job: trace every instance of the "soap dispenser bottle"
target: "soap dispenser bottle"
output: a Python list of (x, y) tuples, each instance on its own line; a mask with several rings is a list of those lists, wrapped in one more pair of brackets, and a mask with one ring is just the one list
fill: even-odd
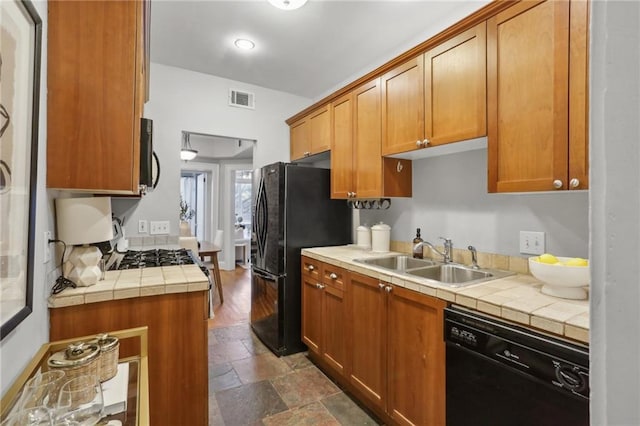
[(423, 259), (423, 248), (422, 246), (416, 247), (419, 243), (423, 242), (423, 240), (420, 235), (420, 228), (417, 228), (416, 232), (416, 236), (413, 240), (413, 258)]

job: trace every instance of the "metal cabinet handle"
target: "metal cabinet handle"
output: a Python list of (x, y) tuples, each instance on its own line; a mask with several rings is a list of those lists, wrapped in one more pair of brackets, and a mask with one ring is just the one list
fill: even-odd
[(305, 151), (304, 154), (305, 158), (306, 157), (310, 156), (311, 153), (309, 151)]
[(426, 147), (426, 146), (430, 144), (430, 143), (429, 139), (425, 138), (422, 142), (422, 145)]
[(331, 273), (329, 276), (330, 279), (334, 280), (338, 278), (338, 277), (335, 273)]
[(423, 143), (422, 141), (418, 140), (417, 142), (416, 140), (416, 145), (417, 147), (421, 147)]
[(385, 289), (386, 292), (389, 293), (392, 291), (392, 286), (386, 286)]
[(316, 270), (314, 269), (316, 268), (312, 265), (308, 265), (307, 269), (310, 271)]
[(325, 288), (325, 286), (324, 285), (320, 283), (316, 283), (316, 287), (321, 290)]
[(553, 187), (556, 189), (561, 189), (563, 186), (563, 182), (561, 180), (557, 179), (553, 181)]
[(378, 285), (380, 289), (381, 289), (385, 288), (385, 284), (381, 282), (378, 284)]
[(580, 183), (579, 179), (575, 178), (572, 178), (569, 184), (571, 188), (578, 188), (580, 184)]

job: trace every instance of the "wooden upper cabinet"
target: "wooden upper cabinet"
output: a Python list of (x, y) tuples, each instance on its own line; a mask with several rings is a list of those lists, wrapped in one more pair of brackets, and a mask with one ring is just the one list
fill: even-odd
[(354, 128), (355, 182), (355, 198), (366, 198), (379, 197), (382, 192), (382, 169), (381, 136), (380, 84), (379, 78), (357, 88), (354, 92)]
[(392, 197), (410, 197), (412, 192), (412, 172), (411, 161), (383, 158), (381, 154), (381, 138), (380, 79), (376, 79), (333, 101), (331, 105), (331, 136), (332, 140), (331, 173), (332, 198), (369, 198)]
[(381, 152), (381, 119), (380, 96), (380, 79), (378, 78), (357, 88), (353, 93), (354, 113), (354, 155), (355, 189), (352, 198), (407, 197), (412, 196), (412, 172), (411, 161), (387, 158), (383, 158)]
[(424, 57), (425, 129), (426, 146), (433, 146), (485, 136), (487, 131), (486, 119), (486, 25), (484, 22), (450, 39), (425, 53)]
[(101, 1), (56, 1), (48, 3), (47, 159), (47, 187), (101, 193), (137, 194), (139, 190), (140, 152), (140, 121), (146, 96), (145, 79), (145, 35), (149, 34), (145, 26), (145, 15), (149, 2)]
[(382, 76), (382, 155), (390, 155), (410, 151), (421, 148), (470, 139), (486, 135), (486, 25), (484, 22), (442, 43), (419, 56), (411, 59)]
[(290, 127), (290, 156), (292, 161), (303, 158), (310, 155), (309, 122), (306, 117), (294, 123)]
[[(587, 58), (587, 4), (582, 0), (573, 2), (555, 1), (521, 2), (489, 19), (487, 28), (489, 156), (488, 184), (490, 192), (539, 191), (565, 189), (583, 189), (587, 187), (586, 82)], [(569, 165), (578, 170), (574, 175)]]
[(331, 146), (331, 117), (329, 105), (326, 105), (313, 112), (290, 126), (290, 132), (291, 160), (298, 160), (316, 154), (330, 150)]
[(333, 101), (331, 105), (332, 124), (331, 167), (331, 198), (338, 199), (343, 199), (350, 198), (350, 194), (354, 191), (354, 158), (353, 135), (353, 95), (350, 93)]
[(404, 63), (381, 77), (382, 103), (382, 154), (387, 155), (414, 150), (421, 147), (424, 137), (425, 114), (424, 109), (424, 83), (423, 54)]
[(312, 113), (309, 118), (310, 126), (310, 137), (311, 153), (314, 154), (330, 150), (331, 146), (331, 123), (329, 105), (327, 105)]

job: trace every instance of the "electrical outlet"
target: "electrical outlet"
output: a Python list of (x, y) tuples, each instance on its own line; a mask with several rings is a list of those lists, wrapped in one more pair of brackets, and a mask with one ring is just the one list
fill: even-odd
[(524, 254), (528, 254), (539, 255), (545, 252), (545, 232), (524, 231), (520, 231), (520, 253)]
[(138, 225), (138, 233), (140, 233), (144, 234), (148, 233), (148, 224), (147, 220), (139, 220)]
[(151, 221), (150, 224), (150, 234), (153, 235), (168, 235), (170, 232), (170, 222), (168, 221)]
[(51, 232), (49, 231), (45, 231), (44, 234), (44, 257), (43, 263), (48, 263), (51, 259), (50, 243), (49, 241), (51, 238)]

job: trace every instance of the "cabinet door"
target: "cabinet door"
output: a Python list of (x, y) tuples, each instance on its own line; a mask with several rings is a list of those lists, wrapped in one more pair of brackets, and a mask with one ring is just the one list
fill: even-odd
[(350, 344), (350, 354), (348, 374), (350, 383), (371, 403), (382, 409), (385, 407), (386, 327), (386, 294), (380, 286), (380, 282), (374, 278), (351, 272), (348, 281), (349, 292), (348, 296), (349, 326), (348, 337)]
[(345, 330), (346, 318), (346, 311), (343, 290), (325, 284), (323, 291), (323, 311), (322, 354), (323, 359), (340, 375), (344, 375), (346, 359), (346, 334)]
[(314, 112), (309, 116), (310, 138), (310, 147), (311, 155), (330, 150), (331, 146), (331, 124), (329, 106), (327, 105)]
[(488, 148), (488, 178), (489, 192), (535, 191), (554, 190), (554, 180), (560, 180), (562, 188), (567, 189), (568, 145), (568, 97), (569, 1), (528, 1), (518, 3), (487, 21)]
[(588, 174), (589, 165), (588, 134), (588, 40), (589, 4), (588, 0), (575, 0), (570, 2), (570, 46), (569, 71), (569, 189), (589, 189)]
[(388, 413), (399, 425), (445, 425), (445, 346), (443, 334), (443, 310), (446, 305), (444, 301), (400, 287), (393, 287), (388, 300), (388, 336), (387, 349), (388, 353), (387, 374)]
[(144, 2), (83, 1), (57, 1), (48, 3), (47, 123), (47, 186), (51, 188), (83, 190), (98, 193), (138, 193), (140, 162), (140, 121), (144, 88), (142, 77), (141, 44)]
[(321, 338), (322, 334), (322, 301), (323, 291), (320, 286), (322, 284), (312, 276), (303, 272), (302, 277), (302, 340), (308, 347), (310, 351), (321, 354), (321, 350), (322, 342)]
[(331, 198), (338, 199), (344, 199), (349, 198), (349, 193), (355, 190), (353, 177), (354, 173), (353, 140), (353, 101), (352, 94), (348, 94), (335, 100), (331, 105), (332, 119), (332, 131), (333, 133), (331, 151)]
[(355, 197), (360, 198), (373, 198), (382, 196), (382, 167), (381, 144), (381, 121), (380, 98), (380, 79), (378, 78), (354, 90), (354, 120), (355, 184)]
[(304, 118), (290, 125), (290, 157), (291, 161), (303, 158), (306, 156), (310, 155), (311, 150), (310, 141), (310, 127), (307, 118)]
[(381, 77), (382, 111), (382, 154), (387, 155), (414, 150), (421, 147), (424, 136), (425, 117), (423, 56), (421, 55), (399, 66)]
[(484, 22), (426, 52), (424, 56), (425, 134), (430, 146), (438, 145), (480, 137), (486, 135), (486, 25)]

